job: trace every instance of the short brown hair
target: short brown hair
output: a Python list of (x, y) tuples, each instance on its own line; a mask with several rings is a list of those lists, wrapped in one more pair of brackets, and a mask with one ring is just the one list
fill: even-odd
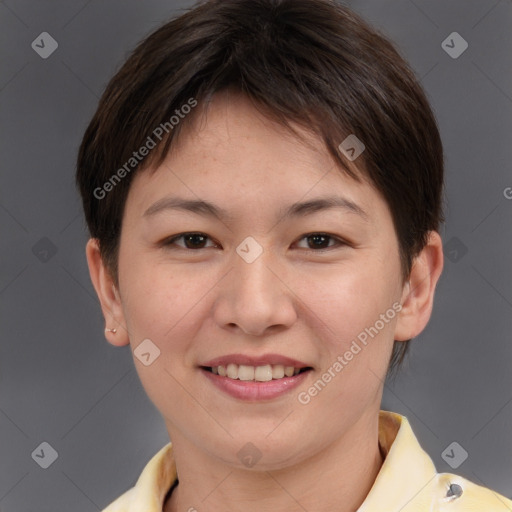
[[(443, 149), (435, 117), (423, 90), (412, 71), (390, 41), (346, 7), (329, 0), (211, 0), (204, 2), (160, 27), (140, 43), (106, 87), (79, 149), (76, 177), (90, 234), (99, 240), (102, 257), (117, 285), (117, 259), (124, 206), (133, 176), (150, 165), (162, 163), (175, 137), (195, 118), (198, 108), (174, 126), (168, 121), (184, 105), (196, 100), (204, 109), (216, 92), (230, 88), (243, 93), (267, 116), (294, 132), (290, 122), (296, 123), (320, 137), (342, 170), (358, 181), (364, 175), (379, 190), (389, 206), (398, 238), (403, 279), (409, 275), (413, 259), (424, 248), (429, 230), (438, 230), (442, 221)], [(360, 176), (349, 169), (346, 158), (338, 146), (351, 133), (364, 142), (365, 152), (355, 161)], [(133, 171), (126, 166), (134, 151), (143, 146), (157, 126), (167, 126), (165, 135), (145, 157), (132, 162)], [(409, 342), (395, 342), (389, 368), (390, 372), (402, 364)]]

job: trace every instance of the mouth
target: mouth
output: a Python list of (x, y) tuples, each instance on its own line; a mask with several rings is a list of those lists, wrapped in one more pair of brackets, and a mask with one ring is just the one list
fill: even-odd
[(271, 401), (286, 396), (295, 388), (304, 383), (314, 368), (292, 358), (276, 354), (268, 354), (256, 357), (239, 354), (220, 357), (209, 361), (199, 367), (202, 373), (214, 388), (229, 396), (238, 400), (252, 402)]
[(233, 380), (260, 382), (268, 382), (274, 380), (279, 380), (293, 377), (312, 370), (310, 366), (303, 367), (287, 366), (280, 364), (271, 365), (270, 364), (255, 366), (230, 363), (226, 365), (208, 366), (201, 366), (202, 369), (213, 374)]

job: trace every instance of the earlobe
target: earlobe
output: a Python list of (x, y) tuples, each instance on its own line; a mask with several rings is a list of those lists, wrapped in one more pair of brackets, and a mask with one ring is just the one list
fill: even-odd
[(121, 301), (111, 277), (105, 266), (101, 257), (99, 246), (99, 240), (92, 238), (87, 242), (86, 249), (86, 254), (90, 277), (100, 302), (106, 326), (105, 331), (105, 337), (112, 345), (119, 346), (123, 346), (129, 344), (129, 339), (126, 327)]
[(432, 312), (435, 289), (443, 268), (443, 250), (441, 236), (435, 231), (430, 231), (426, 246), (414, 260), (408, 282), (404, 285), (402, 297), (402, 307), (395, 328), (395, 341), (403, 341), (412, 339), (421, 333), (429, 321)]

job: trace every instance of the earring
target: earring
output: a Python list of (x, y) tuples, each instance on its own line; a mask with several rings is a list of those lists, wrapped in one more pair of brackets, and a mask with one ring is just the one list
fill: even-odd
[(113, 328), (114, 329), (106, 328), (105, 329), (105, 333), (110, 332), (112, 332), (114, 335), (117, 331), (117, 329)]

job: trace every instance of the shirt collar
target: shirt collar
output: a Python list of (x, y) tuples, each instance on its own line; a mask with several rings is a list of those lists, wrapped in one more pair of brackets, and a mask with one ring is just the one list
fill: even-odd
[[(422, 493), (437, 474), (434, 464), (417, 440), (406, 417), (393, 412), (381, 410), (379, 414), (379, 443), (386, 456), (385, 460), (369, 493), (357, 512), (372, 512), (383, 509), (384, 503), (387, 510), (406, 512), (414, 510), (420, 510), (424, 500), (432, 500), (428, 492)], [(166, 494), (177, 478), (176, 468), (172, 450), (172, 443), (168, 443), (148, 462), (139, 477), (134, 488), (129, 491), (128, 496), (130, 505), (127, 512), (144, 510), (148, 512), (161, 512)]]
[[(379, 414), (379, 443), (386, 454), (385, 460), (369, 493), (357, 512), (373, 512), (381, 509), (385, 505), (385, 510), (405, 512), (409, 510), (423, 510), (422, 505), (430, 504), (431, 496), (426, 490), (431, 482), (437, 475), (436, 469), (429, 455), (423, 450), (414, 434), (407, 418), (397, 413), (381, 410)], [(430, 506), (424, 509), (429, 510)]]

